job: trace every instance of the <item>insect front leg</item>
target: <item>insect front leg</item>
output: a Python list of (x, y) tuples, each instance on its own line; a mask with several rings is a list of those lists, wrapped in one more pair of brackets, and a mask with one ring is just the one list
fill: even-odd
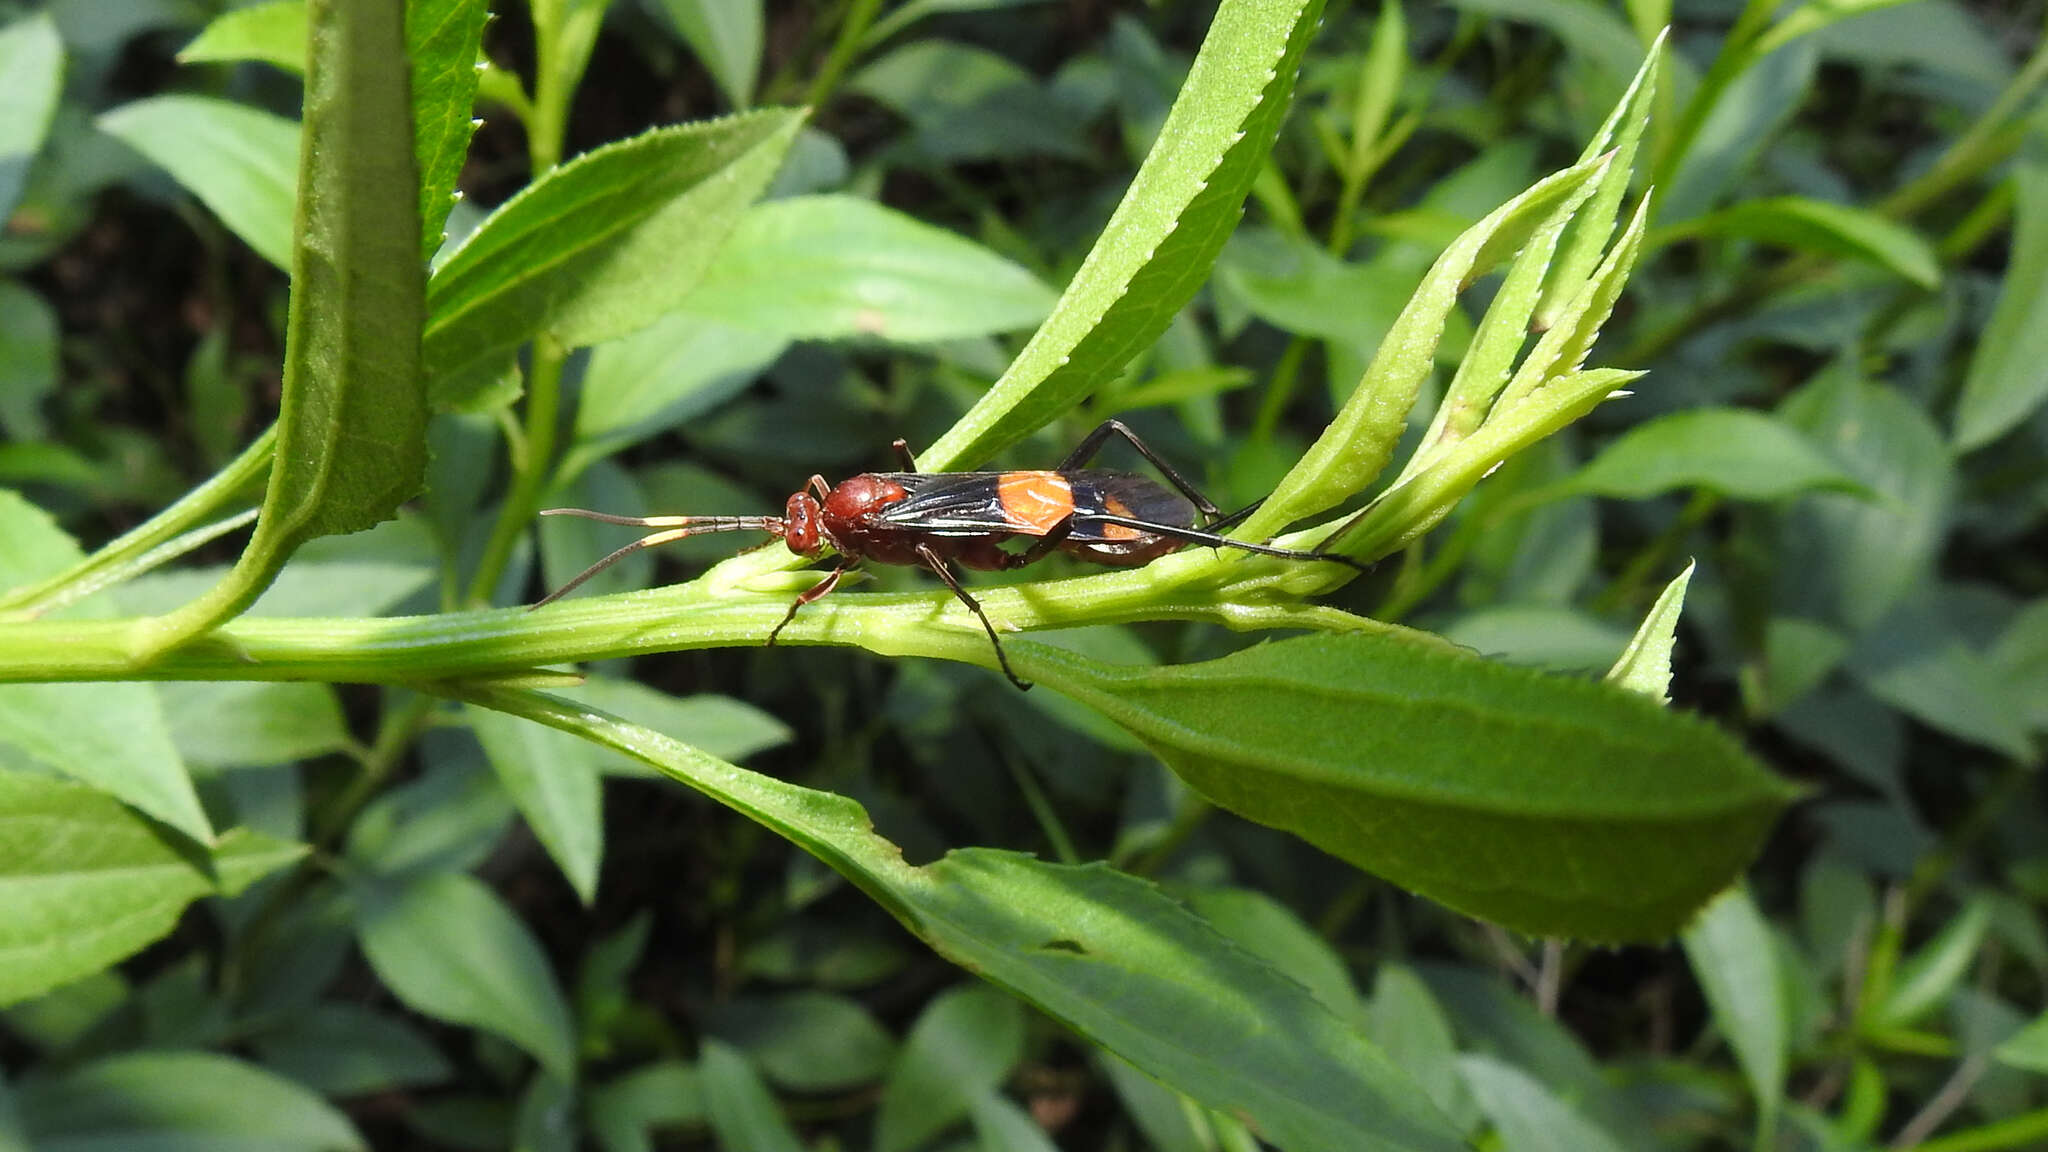
[(835, 590), (844, 574), (855, 565), (843, 563), (831, 571), (814, 586), (800, 594), (792, 604), (785, 616), (770, 633), (764, 646), (774, 646), (781, 631), (791, 622), (802, 607), (826, 596)]

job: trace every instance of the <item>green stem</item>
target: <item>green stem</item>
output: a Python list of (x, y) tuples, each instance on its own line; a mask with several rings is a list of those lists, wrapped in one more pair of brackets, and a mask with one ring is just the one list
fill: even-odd
[(514, 457), (515, 476), (469, 588), (467, 602), (473, 607), (487, 606), (519, 541), (536, 516), (552, 472), (560, 409), (561, 376), (566, 354), (559, 344), (544, 334), (534, 340), (523, 431), (523, 450)]
[(1756, 41), (1766, 30), (1778, 5), (1777, 0), (1747, 0), (1719, 53), (1693, 95), (1671, 135), (1661, 140), (1652, 167), (1650, 186), (1662, 189), (1669, 187), (1709, 115), (1727, 88), (1757, 61)]
[(1999, 1152), (2010, 1149), (2037, 1148), (2048, 1142), (2048, 1107), (2003, 1120), (1929, 1140), (1916, 1146), (1917, 1152)]
[(832, 46), (805, 94), (804, 105), (814, 109), (822, 107), (830, 98), (846, 71), (863, 47), (863, 40), (880, 9), (880, 0), (851, 0)]
[[(284, 680), (400, 684), (521, 675), (536, 668), (664, 651), (759, 645), (785, 616), (794, 593), (814, 581), (811, 572), (774, 580), (772, 587), (732, 589), (718, 569), (691, 583), (635, 593), (565, 601), (538, 612), (517, 608), (394, 619), (306, 619), (240, 618), (142, 665), (132, 658), (133, 633), (151, 620), (33, 621), (0, 628), (0, 683), (37, 681), (170, 680)], [(1438, 638), (1290, 598), (1324, 587), (1329, 574), (1279, 560), (1219, 558), (1194, 550), (1131, 571), (976, 590), (991, 620), (1019, 629), (1163, 619), (1207, 620), (1240, 630), (1281, 628), (1399, 633), (1419, 643), (1442, 647)], [(783, 645), (854, 644), (884, 655), (950, 659), (994, 668), (996, 656), (977, 622), (944, 589), (899, 593), (843, 593), (798, 614), (781, 635)], [(1041, 646), (1015, 638), (1005, 644), (1021, 671)]]
[(1248, 439), (1254, 443), (1267, 442), (1275, 433), (1297, 389), (1302, 364), (1309, 348), (1309, 341), (1297, 335), (1291, 339), (1277, 363), (1262, 398)]
[(1721, 506), (1721, 497), (1709, 491), (1701, 490), (1694, 493), (1682, 510), (1656, 537), (1639, 550), (1622, 571), (1591, 603), (1595, 612), (1606, 612), (1619, 609), (1633, 601), (1644, 584), (1667, 566), (1669, 554)]
[(274, 424), (224, 468), (147, 521), (115, 539), (82, 561), (40, 582), (12, 590), (0, 598), (0, 614), (32, 616), (44, 613), (136, 572), (135, 563), (174, 540), (189, 533), (266, 475), (275, 447), (276, 429)]
[(2038, 48), (2000, 96), (1926, 171), (1894, 192), (1879, 204), (1876, 210), (1889, 217), (1900, 220), (1914, 215), (1959, 185), (1985, 171), (2011, 154), (2026, 136), (2031, 124), (2017, 117), (2033, 94), (2048, 78), (2048, 44)]

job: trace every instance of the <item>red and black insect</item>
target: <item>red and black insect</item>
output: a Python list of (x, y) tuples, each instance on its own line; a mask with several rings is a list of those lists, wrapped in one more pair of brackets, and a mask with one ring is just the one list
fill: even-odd
[[(1094, 430), (1056, 470), (1040, 471), (921, 473), (902, 439), (893, 445), (906, 471), (857, 475), (832, 487), (815, 474), (804, 489), (788, 497), (783, 516), (675, 516), (627, 517), (571, 508), (544, 509), (540, 515), (571, 515), (615, 524), (660, 529), (613, 552), (535, 604), (536, 608), (560, 598), (605, 568), (634, 552), (702, 533), (758, 530), (781, 538), (793, 554), (816, 560), (829, 548), (837, 555), (837, 566), (796, 599), (767, 640), (770, 645), (801, 608), (833, 592), (846, 572), (865, 562), (927, 567), (977, 616), (994, 646), (1003, 673), (1020, 688), (1030, 687), (1011, 670), (996, 631), (951, 565), (997, 572), (1025, 567), (1056, 551), (1098, 564), (1139, 567), (1193, 543), (1291, 559), (1335, 562), (1366, 570), (1350, 557), (1229, 539), (1219, 533), (1249, 514), (1256, 504), (1226, 516), (1120, 421), (1110, 419)], [(1121, 437), (1162, 472), (1173, 490), (1134, 472), (1082, 467), (1112, 434)], [(1030, 538), (1028, 546), (1011, 552), (1000, 545), (1015, 538)]]

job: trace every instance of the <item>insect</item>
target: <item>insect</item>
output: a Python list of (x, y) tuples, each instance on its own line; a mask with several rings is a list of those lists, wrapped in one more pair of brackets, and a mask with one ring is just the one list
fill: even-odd
[[(1193, 543), (1291, 559), (1342, 563), (1365, 572), (1366, 566), (1350, 557), (1230, 539), (1220, 533), (1252, 512), (1257, 504), (1226, 516), (1126, 426), (1113, 418), (1092, 431), (1055, 470), (920, 473), (904, 440), (893, 444), (905, 471), (859, 474), (832, 487), (818, 474), (788, 499), (782, 516), (620, 516), (574, 508), (543, 509), (540, 515), (564, 515), (656, 530), (600, 560), (532, 606), (551, 604), (615, 562), (638, 551), (704, 533), (757, 530), (782, 539), (793, 554), (816, 560), (829, 548), (838, 556), (836, 566), (798, 598), (766, 640), (771, 646), (801, 608), (834, 592), (844, 575), (864, 562), (922, 566), (935, 574), (978, 619), (992, 642), (1003, 673), (1021, 690), (1031, 687), (1011, 670), (996, 631), (976, 599), (965, 590), (953, 565), (994, 572), (1023, 568), (1057, 551), (1094, 563), (1120, 567), (1139, 567)], [(1083, 467), (1112, 435), (1120, 437), (1158, 469), (1172, 489), (1135, 472)], [(1031, 540), (1024, 548), (1012, 551), (1001, 545), (1017, 537)]]

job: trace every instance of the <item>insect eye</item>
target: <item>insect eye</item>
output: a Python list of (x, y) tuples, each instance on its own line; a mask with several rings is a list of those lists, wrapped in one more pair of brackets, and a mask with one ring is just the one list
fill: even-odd
[(805, 492), (790, 496), (785, 509), (786, 528), (784, 536), (787, 546), (792, 553), (801, 556), (815, 556), (820, 550), (819, 504)]

